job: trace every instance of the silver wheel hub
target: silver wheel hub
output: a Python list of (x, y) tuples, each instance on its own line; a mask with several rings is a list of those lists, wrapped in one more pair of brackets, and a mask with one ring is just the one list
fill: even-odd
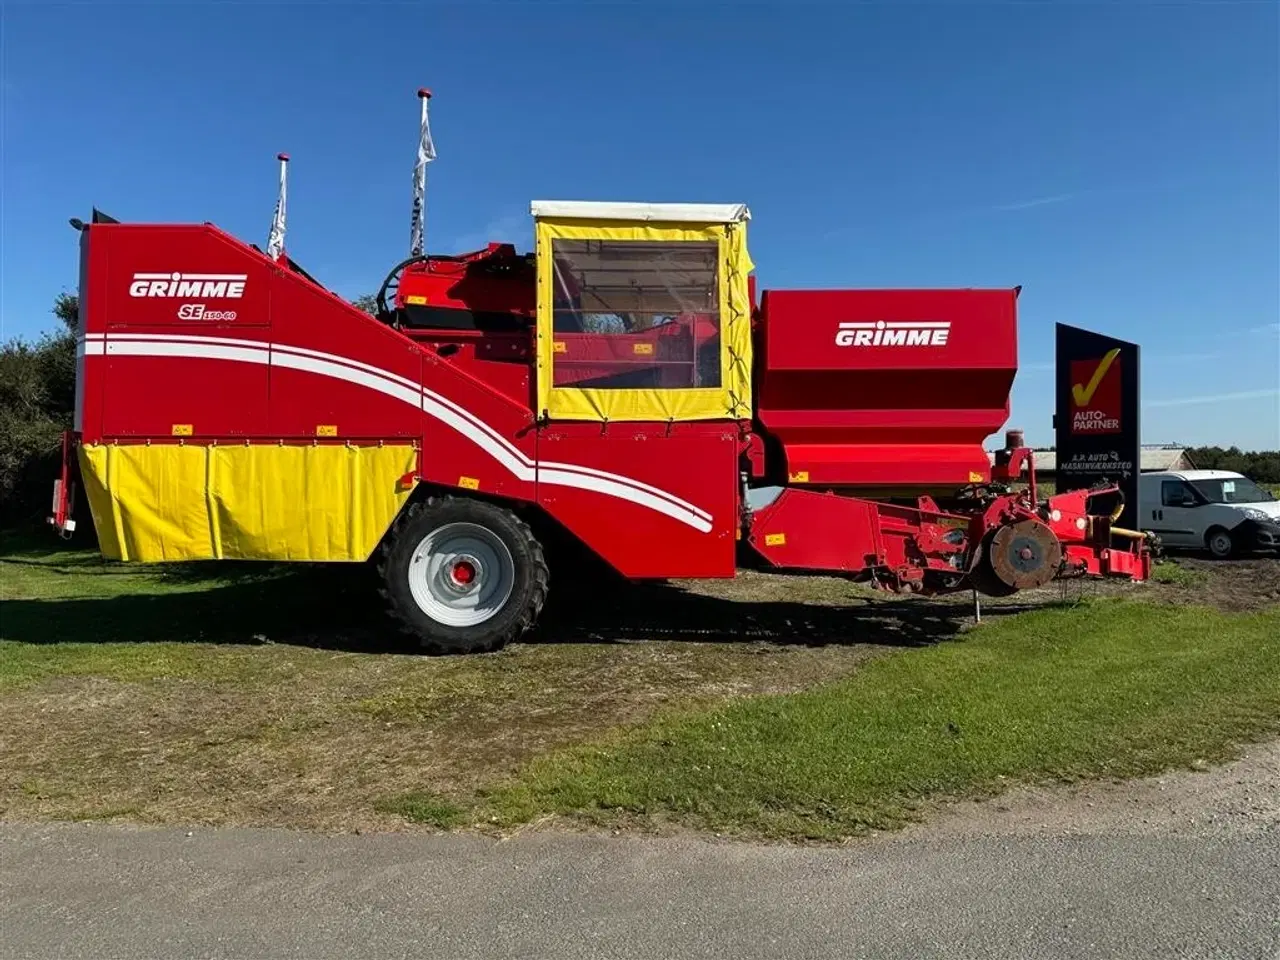
[(415, 548), (408, 569), (409, 588), (415, 602), (428, 617), (443, 625), (455, 627), (476, 626), (489, 620), (504, 608), (514, 589), (515, 567), (510, 551), (499, 536), (484, 526), (466, 522), (445, 524), (428, 533)]

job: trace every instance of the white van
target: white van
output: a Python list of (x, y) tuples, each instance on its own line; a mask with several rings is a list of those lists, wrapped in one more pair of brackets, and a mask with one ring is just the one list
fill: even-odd
[(1260, 549), (1269, 550), (1280, 548), (1280, 500), (1240, 473), (1216, 470), (1183, 470), (1145, 473), (1139, 476), (1139, 497), (1141, 529), (1157, 534), (1165, 547), (1189, 549), (1208, 549), (1215, 558), (1226, 558), (1239, 551)]

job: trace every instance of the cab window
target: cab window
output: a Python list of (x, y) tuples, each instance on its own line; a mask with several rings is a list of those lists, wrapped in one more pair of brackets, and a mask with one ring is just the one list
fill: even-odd
[(552, 244), (553, 386), (604, 389), (666, 389), (719, 388), (721, 384), (720, 341), (721, 327), (717, 243), (553, 239)]

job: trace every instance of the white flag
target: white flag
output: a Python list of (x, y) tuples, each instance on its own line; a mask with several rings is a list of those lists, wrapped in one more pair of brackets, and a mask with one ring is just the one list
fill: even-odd
[(424, 251), (424, 213), (427, 163), (435, 159), (436, 155), (430, 132), (428, 118), (428, 96), (421, 96), (421, 112), (420, 139), (413, 174), (413, 201), (412, 210), (410, 256), (421, 256)]
[(284, 250), (284, 244), (286, 224), (286, 175), (287, 157), (280, 155), (280, 176), (278, 197), (267, 243), (267, 255), (274, 260), (279, 258)]

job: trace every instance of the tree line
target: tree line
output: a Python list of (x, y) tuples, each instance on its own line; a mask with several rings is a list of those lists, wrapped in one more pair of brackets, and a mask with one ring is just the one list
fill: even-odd
[[(0, 526), (41, 521), (50, 507), (52, 480), (58, 475), (61, 433), (71, 427), (75, 388), (75, 354), (78, 319), (78, 297), (64, 292), (55, 298), (51, 311), (57, 321), (55, 328), (32, 341), (17, 336), (0, 345)], [(1246, 474), (1261, 483), (1280, 484), (1280, 451), (1242, 451), (1236, 447), (1211, 446), (1188, 449), (1190, 459), (1197, 468), (1230, 470)], [(373, 298), (367, 295), (354, 301), (359, 308), (374, 313)]]
[(0, 344), (0, 525), (7, 526), (41, 520), (51, 507), (52, 484), (59, 474), (62, 432), (71, 428), (75, 392), (76, 334), (78, 322), (78, 297), (63, 293), (55, 299), (52, 311), (59, 324), (32, 342), (18, 336)]
[(1241, 473), (1260, 483), (1274, 485), (1280, 484), (1280, 451), (1242, 451), (1237, 447), (1224, 448), (1216, 446), (1189, 448), (1185, 454), (1197, 469), (1216, 469)]

